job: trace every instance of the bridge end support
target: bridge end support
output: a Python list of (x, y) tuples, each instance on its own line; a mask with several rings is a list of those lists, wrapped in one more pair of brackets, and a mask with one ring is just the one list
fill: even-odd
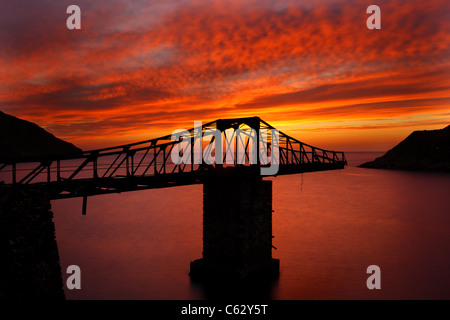
[(203, 258), (191, 262), (190, 269), (191, 278), (196, 279), (226, 278), (241, 279), (251, 277), (277, 277), (279, 273), (279, 259), (272, 259), (272, 181), (263, 181), (258, 171), (247, 167), (236, 167), (234, 168), (223, 168), (214, 173), (204, 184), (203, 209)]
[(25, 186), (13, 185), (0, 186), (0, 300), (65, 300), (62, 276), (53, 220), (53, 214), (50, 210), (51, 206), (49, 196), (42, 189)]

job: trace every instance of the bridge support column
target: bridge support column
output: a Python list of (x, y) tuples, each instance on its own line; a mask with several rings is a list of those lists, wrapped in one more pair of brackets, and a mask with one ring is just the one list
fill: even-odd
[(204, 184), (203, 209), (203, 258), (191, 262), (191, 270), (190, 274), (192, 278), (224, 277), (243, 278), (253, 275), (278, 275), (279, 269), (279, 260), (272, 258), (272, 181), (263, 181), (259, 173), (259, 166), (257, 171), (252, 168), (241, 168), (225, 168), (213, 175)]
[(29, 300), (56, 299), (60, 300), (65, 298), (64, 294), (61, 270), (57, 245), (55, 237), (55, 228), (52, 220), (53, 214), (50, 210), (50, 200), (46, 193), (37, 188), (26, 188), (26, 186), (0, 186), (0, 300)]

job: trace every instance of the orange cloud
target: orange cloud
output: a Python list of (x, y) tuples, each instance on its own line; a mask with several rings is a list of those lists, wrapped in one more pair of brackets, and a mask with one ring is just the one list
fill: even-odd
[[(360, 120), (369, 121), (380, 130), (389, 132), (392, 120), (413, 128), (411, 117), (419, 117), (423, 126), (436, 124), (436, 117), (449, 121), (450, 73), (449, 53), (450, 4), (444, 0), (406, 2), (402, 1), (378, 1), (382, 11), (382, 30), (368, 30), (365, 26), (367, 1), (221, 1), (170, 1), (150, 3), (120, 0), (104, 2), (78, 1), (82, 11), (82, 30), (69, 32), (65, 26), (67, 1), (25, 1), (18, 4), (9, 1), (0, 13), (0, 105), (2, 111), (37, 122), (59, 137), (89, 148), (170, 133), (174, 128), (189, 126), (196, 120), (255, 115), (288, 128), (307, 124), (317, 132), (330, 127), (328, 122), (342, 123), (342, 131), (348, 132), (347, 127), (358, 128), (363, 136), (367, 124), (360, 126)], [(351, 139), (353, 131), (341, 139)]]

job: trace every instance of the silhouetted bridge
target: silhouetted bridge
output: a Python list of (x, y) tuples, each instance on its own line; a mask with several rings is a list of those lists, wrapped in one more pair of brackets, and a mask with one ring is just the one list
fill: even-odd
[[(114, 147), (95, 150), (70, 155), (9, 160), (0, 162), (0, 181), (22, 191), (14, 198), (21, 198), (28, 188), (37, 188), (53, 199), (83, 197), (83, 214), (86, 214), (86, 200), (88, 196), (139, 190), (197, 184), (203, 184), (203, 258), (191, 262), (191, 276), (198, 277), (209, 275), (226, 274), (241, 277), (261, 272), (265, 274), (278, 274), (279, 261), (272, 258), (272, 180), (262, 180), (262, 169), (276, 165), (277, 169), (267, 175), (280, 175), (327, 170), (342, 169), (347, 164), (344, 153), (321, 149), (304, 143), (277, 130), (258, 117), (221, 119), (183, 131), (178, 135), (168, 135), (158, 138)], [(45, 207), (40, 204), (41, 198), (29, 191), (30, 201), (21, 206), (25, 219), (32, 219), (34, 212)], [(4, 204), (4, 211), (14, 218), (18, 214), (11, 205)], [(207, 137), (201, 147), (196, 143)]]
[[(196, 132), (195, 128), (188, 130), (192, 142), (201, 137), (209, 130), (216, 129), (221, 132), (226, 149), (223, 153), (223, 165), (215, 163), (207, 165), (201, 156), (200, 161), (194, 159), (194, 143), (190, 143), (183, 151), (188, 153), (183, 155), (189, 159), (190, 163), (174, 163), (169, 155), (181, 143), (180, 139), (173, 141), (171, 135), (130, 144), (84, 152), (77, 154), (59, 156), (6, 160), (0, 160), (0, 172), (5, 183), (38, 185), (46, 189), (52, 199), (83, 197), (102, 194), (204, 183), (204, 179), (217, 168), (269, 166), (260, 162), (261, 152), (271, 152), (272, 144), (271, 129), (276, 129), (256, 116), (251, 118), (221, 119), (202, 125), (201, 132)], [(342, 169), (347, 163), (343, 152), (338, 152), (321, 149), (302, 142), (279, 131), (279, 167), (276, 175), (338, 169)], [(236, 135), (237, 129), (267, 130), (268, 134), (267, 143), (263, 145), (258, 134), (256, 143), (257, 163), (251, 163), (250, 145), (252, 140), (248, 134)], [(237, 152), (230, 163), (227, 159), (233, 142)], [(210, 152), (217, 136), (212, 136), (211, 142), (205, 146), (203, 152)], [(268, 150), (262, 150), (261, 146), (266, 146)], [(245, 160), (238, 163), (238, 158)]]

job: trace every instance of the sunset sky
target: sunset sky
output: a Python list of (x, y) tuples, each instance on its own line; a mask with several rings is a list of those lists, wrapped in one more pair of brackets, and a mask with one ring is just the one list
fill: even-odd
[[(319, 147), (346, 151), (390, 149), (414, 130), (443, 128), (450, 123), (450, 0), (401, 1), (375, 1), (199, 0), (171, 0), (159, 1), (125, 0), (92, 1), (28, 0), (12, 1), (0, 0), (0, 111), (37, 123), (55, 135), (84, 149), (90, 149), (147, 139), (172, 133), (175, 128), (191, 128), (197, 119), (205, 122), (221, 118), (258, 116), (288, 134)], [(381, 8), (381, 30), (370, 30), (366, 28), (367, 6), (375, 4)], [(81, 30), (68, 30), (66, 8), (74, 3), (81, 8)]]

